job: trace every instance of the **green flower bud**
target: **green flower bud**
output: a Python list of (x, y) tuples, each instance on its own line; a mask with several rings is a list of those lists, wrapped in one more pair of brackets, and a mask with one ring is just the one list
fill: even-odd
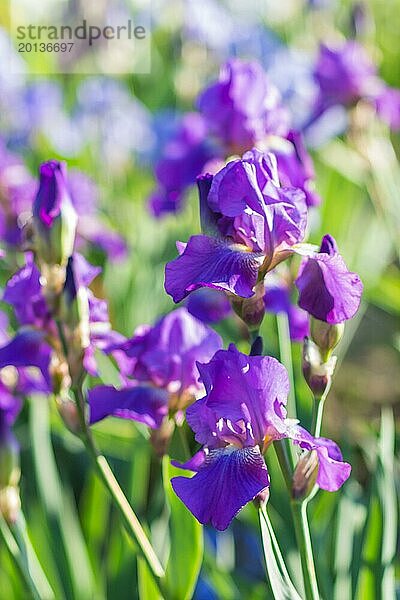
[(310, 329), (311, 337), (320, 350), (322, 358), (326, 361), (329, 357), (334, 349), (340, 341), (343, 335), (344, 329), (344, 323), (332, 324), (319, 320), (311, 316), (310, 321)]
[(317, 452), (314, 450), (310, 452), (305, 452), (300, 458), (297, 464), (293, 475), (292, 484), (292, 497), (296, 500), (301, 501), (307, 498), (311, 493), (315, 485), (318, 473), (318, 459)]

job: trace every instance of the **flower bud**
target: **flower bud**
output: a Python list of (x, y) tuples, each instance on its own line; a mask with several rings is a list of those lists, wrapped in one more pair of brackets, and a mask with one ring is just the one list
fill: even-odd
[(81, 374), (84, 350), (90, 345), (90, 328), (89, 301), (88, 290), (85, 285), (81, 284), (78, 271), (74, 265), (74, 259), (72, 255), (68, 261), (66, 272), (66, 277), (64, 286), (60, 301), (60, 318), (65, 327), (67, 337), (69, 370), (72, 379), (75, 380)]
[(257, 331), (262, 323), (265, 313), (265, 309), (264, 298), (265, 290), (263, 282), (256, 284), (254, 297), (246, 298), (242, 298), (234, 295), (230, 295), (231, 304), (234, 311), (244, 322), (250, 331)]
[(78, 410), (75, 402), (67, 397), (65, 398), (57, 397), (57, 408), (60, 415), (65, 425), (69, 431), (75, 435), (78, 435), (82, 433), (82, 428)]
[(172, 419), (165, 418), (159, 428), (151, 430), (150, 441), (157, 456), (160, 458), (166, 454), (171, 439), (174, 432), (175, 426), (174, 420)]
[(336, 362), (336, 357), (332, 357), (326, 362), (324, 362), (318, 347), (310, 339), (306, 337), (304, 341), (303, 347), (302, 368), (304, 377), (315, 398), (321, 398), (330, 385)]
[(344, 329), (344, 323), (330, 324), (312, 317), (310, 319), (310, 331), (312, 339), (318, 347), (325, 362), (328, 359), (332, 351), (340, 341), (343, 335)]
[(72, 253), (74, 245), (77, 223), (77, 216), (68, 191), (66, 179), (66, 163), (51, 160), (40, 165), (40, 187), (33, 204), (33, 222), (35, 237), (35, 247), (40, 264), (65, 266), (69, 257)]
[(318, 473), (318, 458), (317, 453), (314, 449), (313, 451), (304, 453), (300, 458), (297, 464), (293, 475), (292, 484), (292, 497), (296, 500), (303, 500), (310, 495), (315, 485)]
[(266, 506), (269, 500), (270, 494), (269, 487), (265, 487), (261, 492), (260, 491), (254, 499), (254, 503), (257, 508), (260, 508)]
[(15, 523), (17, 521), (21, 505), (18, 486), (9, 486), (0, 490), (0, 512), (6, 521), (11, 524)]

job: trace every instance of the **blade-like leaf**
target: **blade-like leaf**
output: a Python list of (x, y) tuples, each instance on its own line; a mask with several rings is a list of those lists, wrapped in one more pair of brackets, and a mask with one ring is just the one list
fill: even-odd
[(200, 524), (173, 492), (170, 481), (173, 476), (180, 474), (180, 470), (172, 466), (168, 456), (164, 456), (163, 463), (163, 479), (166, 498), (170, 511), (170, 554), (166, 572), (166, 580), (171, 600), (191, 600), (203, 559), (203, 532)]
[(266, 508), (260, 508), (259, 513), (262, 538), (266, 567), (269, 581), (275, 600), (301, 600), (300, 596), (291, 581), (282, 556), (277, 540), (267, 513)]

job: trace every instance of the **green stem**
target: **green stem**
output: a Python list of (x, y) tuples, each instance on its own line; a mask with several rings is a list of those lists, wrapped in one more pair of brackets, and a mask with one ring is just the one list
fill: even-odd
[(81, 438), (96, 470), (97, 474), (109, 493), (118, 511), (127, 530), (136, 543), (162, 592), (162, 584), (160, 580), (166, 574), (140, 522), (119, 485), (106, 459), (99, 451), (96, 446), (85, 418), (85, 402), (82, 390), (80, 384), (73, 389), (79, 414), (82, 431)]
[(321, 433), (322, 423), (325, 401), (328, 395), (331, 388), (331, 382), (330, 380), (324, 393), (321, 397), (314, 396), (313, 403), (313, 412), (312, 419), (311, 434), (315, 437), (320, 437)]
[(290, 384), (290, 388), (288, 398), (288, 414), (290, 418), (296, 418), (295, 382), (294, 377), (292, 355), (290, 334), (288, 318), (286, 313), (281, 312), (276, 315), (279, 345), (280, 360), (287, 370)]
[(37, 600), (42, 600), (43, 597), (39, 591), (29, 571), (29, 566), (23, 553), (19, 547), (7, 523), (2, 515), (0, 513), (0, 537), (3, 541), (11, 559), (19, 574), (22, 581), (23, 581), (30, 598)]
[(300, 503), (292, 500), (291, 507), (295, 529), (296, 538), (300, 556), (305, 592), (305, 600), (319, 600), (319, 594), (313, 555), (311, 539), (307, 516), (307, 502)]
[(288, 440), (286, 439), (281, 439), (273, 442), (274, 447), (279, 463), (286, 485), (289, 492), (291, 495), (292, 485), (292, 479), (294, 468), (294, 464), (292, 455), (288, 448), (287, 444)]
[[(92, 436), (91, 431), (86, 420), (85, 411), (85, 399), (82, 389), (82, 385), (84, 376), (82, 376), (80, 381), (71, 388), (75, 398), (81, 427), (81, 439), (92, 461), (94, 467), (99, 478), (109, 493), (126, 529), (135, 542), (148, 566), (161, 593), (163, 592), (163, 584), (162, 579), (166, 574), (140, 522), (123, 492), (106, 459), (97, 448)], [(64, 355), (68, 360), (68, 347), (62, 323), (57, 320), (57, 327)]]
[(320, 437), (321, 432), (323, 415), (325, 401), (325, 397), (320, 399), (314, 397), (313, 404), (313, 412), (312, 419), (311, 434), (315, 437)]

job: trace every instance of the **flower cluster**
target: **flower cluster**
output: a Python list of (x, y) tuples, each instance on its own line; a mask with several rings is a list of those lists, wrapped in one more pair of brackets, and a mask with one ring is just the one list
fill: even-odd
[(305, 148), (300, 133), (290, 129), (290, 114), (282, 104), (278, 90), (269, 80), (261, 66), (255, 61), (232, 59), (222, 66), (218, 80), (203, 90), (197, 101), (198, 113), (189, 113), (184, 116), (178, 130), (165, 146), (162, 155), (155, 168), (157, 188), (149, 200), (154, 216), (177, 211), (181, 208), (185, 190), (201, 172), (217, 169), (225, 159), (233, 155), (242, 154), (256, 145), (275, 153), (283, 184), (288, 187), (295, 186), (303, 190), (308, 205), (316, 205), (321, 201), (313, 188), (314, 171), (312, 161)]
[[(12, 339), (3, 336), (0, 352), (0, 368), (14, 367), (17, 375), (14, 392), (29, 393), (33, 391), (53, 392), (62, 395), (69, 381), (64, 363), (67, 358), (70, 362), (70, 377), (78, 377), (83, 369), (93, 375), (97, 373), (95, 349), (101, 350), (113, 343), (121, 342), (123, 337), (111, 330), (105, 301), (96, 298), (88, 287), (101, 270), (89, 264), (83, 256), (74, 251), (77, 218), (66, 187), (65, 165), (56, 161), (49, 161), (41, 166), (40, 186), (33, 204), (33, 252), (25, 252), (25, 264), (7, 281), (2, 300), (13, 308), (19, 329)], [(68, 356), (63, 356), (57, 322), (62, 319), (68, 344)]]
[(203, 387), (198, 381), (196, 362), (207, 360), (222, 346), (222, 340), (218, 334), (191, 315), (183, 306), (162, 318), (152, 327), (143, 325), (139, 327), (132, 338), (109, 346), (106, 351), (114, 353), (120, 367), (123, 383), (120, 389), (109, 386), (97, 386), (89, 391), (90, 422), (94, 423), (108, 416), (132, 419), (143, 423), (152, 429), (159, 429), (169, 414), (181, 422), (184, 410), (201, 392)]

